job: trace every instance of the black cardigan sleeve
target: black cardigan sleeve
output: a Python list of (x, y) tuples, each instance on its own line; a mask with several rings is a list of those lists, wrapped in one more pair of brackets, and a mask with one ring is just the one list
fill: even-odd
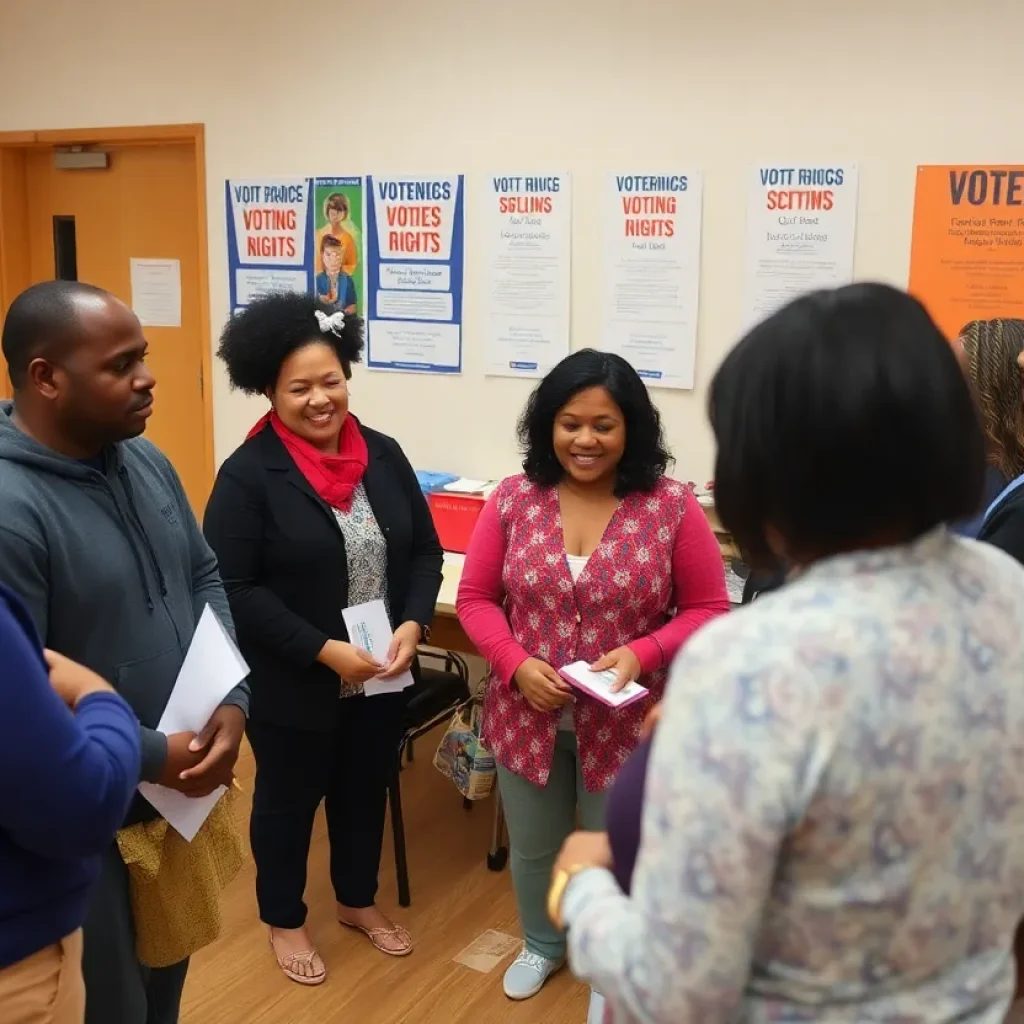
[(218, 474), (204, 518), (204, 531), (208, 542), (218, 558), (222, 578), (239, 638), (245, 642), (263, 647), (303, 668), (311, 666), (330, 637), (290, 610), (272, 591), (258, 583), (264, 527), (265, 504), (259, 497), (259, 481), (246, 479), (225, 465)]
[(428, 505), (412, 467), (398, 443), (391, 440), (392, 457), (411, 508), (413, 536), (409, 581), (403, 616), (404, 621), (414, 621), (426, 628), (433, 621), (435, 606), (442, 581), (443, 553)]

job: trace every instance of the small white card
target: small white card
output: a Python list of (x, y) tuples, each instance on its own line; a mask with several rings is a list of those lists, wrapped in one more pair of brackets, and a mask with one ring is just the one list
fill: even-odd
[(620, 691), (613, 693), (611, 687), (616, 677), (614, 670), (606, 670), (599, 672), (592, 671), (586, 662), (579, 661), (563, 667), (558, 671), (572, 685), (582, 690), (606, 705), (617, 708), (629, 705), (645, 697), (649, 691), (634, 681), (629, 683)]
[[(382, 664), (386, 663), (388, 652), (394, 636), (383, 600), (376, 600), (342, 610), (343, 619), (352, 645), (372, 655)], [(414, 683), (411, 671), (407, 670), (398, 676), (388, 679), (373, 678), (364, 683), (363, 689), (366, 696), (371, 696), (399, 692)]]

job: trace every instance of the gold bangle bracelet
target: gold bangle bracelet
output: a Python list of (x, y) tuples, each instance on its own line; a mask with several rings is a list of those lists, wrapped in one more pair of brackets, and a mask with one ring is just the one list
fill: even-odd
[(550, 920), (560, 931), (565, 929), (561, 913), (561, 907), (568, 884), (575, 875), (594, 866), (589, 864), (574, 864), (567, 868), (558, 870), (555, 874), (550, 885), (547, 898), (547, 912)]

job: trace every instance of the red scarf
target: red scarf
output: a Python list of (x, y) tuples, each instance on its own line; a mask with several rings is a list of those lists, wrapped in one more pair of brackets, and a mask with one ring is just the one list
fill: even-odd
[(350, 510), (354, 493), (362, 478), (368, 463), (368, 451), (365, 439), (354, 416), (346, 415), (340, 434), (338, 455), (325, 454), (288, 428), (272, 410), (259, 420), (249, 433), (250, 438), (264, 429), (268, 422), (282, 442), (299, 470), (320, 498), (333, 508), (346, 512)]

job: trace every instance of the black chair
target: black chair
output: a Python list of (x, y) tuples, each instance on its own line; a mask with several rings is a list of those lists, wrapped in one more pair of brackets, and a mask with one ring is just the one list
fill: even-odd
[[(397, 749), (393, 773), (388, 790), (392, 826), (399, 905), (409, 907), (411, 900), (400, 786), (400, 774), (407, 760), (413, 761), (414, 741), (449, 720), (459, 706), (470, 698), (469, 667), (460, 655), (450, 651), (438, 652), (421, 650), (418, 656), (419, 666), (413, 686), (409, 687), (404, 732)], [(472, 809), (472, 803), (464, 799), (463, 804), (466, 809)], [(433, 662), (440, 667), (429, 667)]]

